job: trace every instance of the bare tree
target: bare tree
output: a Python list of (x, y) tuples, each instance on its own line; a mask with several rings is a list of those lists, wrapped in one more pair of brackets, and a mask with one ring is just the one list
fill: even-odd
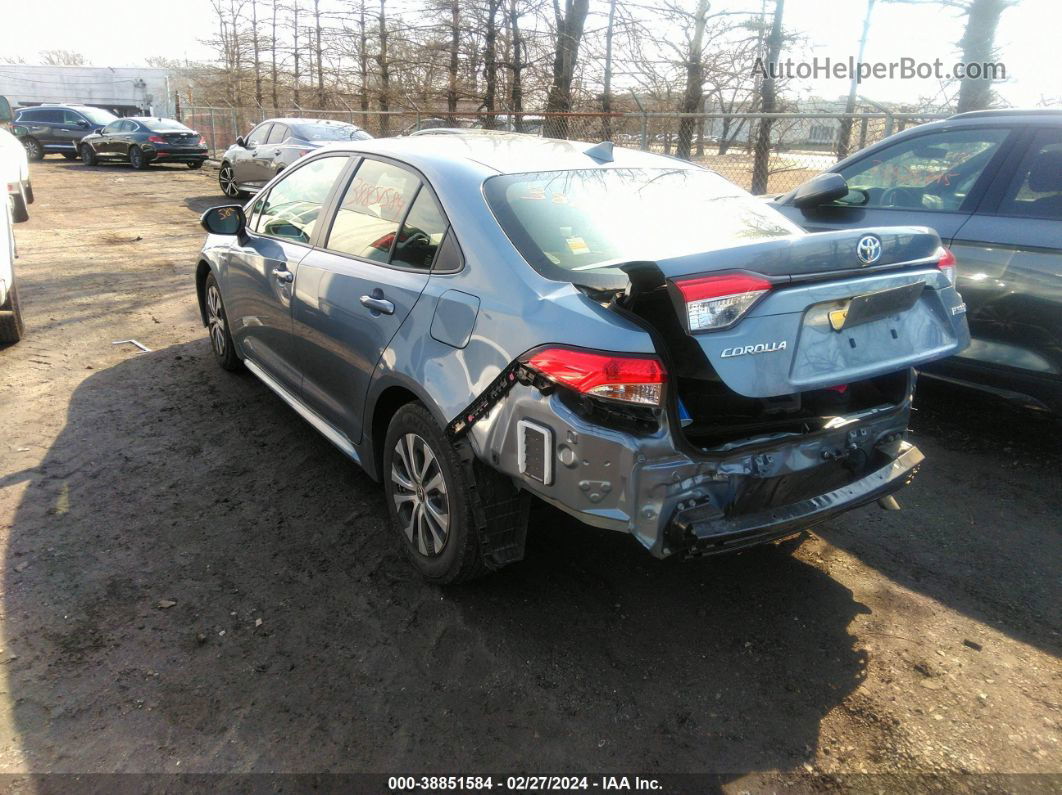
[(388, 59), (388, 36), (386, 12), (386, 0), (380, 0), (378, 52), (376, 58), (378, 69), (379, 86), (378, 107), (381, 112), (380, 123), (380, 129), (381, 135), (386, 137), (389, 133), (389, 118), (387, 113), (390, 109), (390, 63)]
[[(776, 96), (775, 72), (780, 56), (783, 38), (782, 22), (784, 11), (784, 0), (774, 0), (775, 5), (771, 30), (767, 43), (766, 64), (769, 70), (762, 77), (760, 88), (760, 111), (766, 115), (775, 112)], [(771, 136), (772, 118), (763, 115), (760, 119), (754, 151), (753, 171), (750, 192), (754, 194), (761, 194), (766, 192), (769, 174), (769, 160), (771, 145)]]
[[(572, 109), (572, 86), (578, 59), (579, 49), (589, 8), (589, 0), (566, 0), (563, 14), (558, 0), (553, 0), (554, 16), (556, 27), (552, 82), (549, 88), (546, 104), (546, 113), (569, 113)], [(546, 137), (567, 138), (569, 133), (568, 119), (557, 116), (547, 116), (543, 133)]]
[(75, 51), (60, 49), (43, 50), (39, 54), (41, 63), (48, 65), (77, 66), (89, 65), (84, 55)]

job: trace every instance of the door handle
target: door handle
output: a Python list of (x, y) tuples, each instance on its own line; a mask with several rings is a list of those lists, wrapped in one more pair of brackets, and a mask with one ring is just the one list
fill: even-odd
[(381, 297), (376, 297), (368, 295), (363, 295), (359, 298), (361, 304), (374, 312), (389, 315), (394, 315), (395, 308), (393, 303)]
[(272, 271), (272, 275), (280, 282), (284, 284), (291, 284), (294, 280), (294, 275), (290, 270), (279, 268), (274, 268)]

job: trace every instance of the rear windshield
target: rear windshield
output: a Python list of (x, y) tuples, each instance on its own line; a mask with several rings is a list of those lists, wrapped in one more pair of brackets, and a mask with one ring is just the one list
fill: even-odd
[(772, 237), (799, 234), (799, 229), (771, 208), (713, 172), (697, 169), (625, 169), (617, 168), (527, 173), (493, 177), (484, 182), (485, 197), (497, 220), (523, 257), (545, 277), (569, 281), (580, 271), (597, 270), (632, 261), (665, 259)]
[(356, 125), (337, 123), (335, 124), (300, 124), (293, 127), (296, 135), (300, 138), (310, 141), (337, 141), (364, 140), (372, 137)]
[(143, 125), (154, 131), (163, 132), (173, 131), (176, 132), (182, 132), (191, 131), (188, 127), (177, 121), (169, 119), (153, 118), (141, 119)]

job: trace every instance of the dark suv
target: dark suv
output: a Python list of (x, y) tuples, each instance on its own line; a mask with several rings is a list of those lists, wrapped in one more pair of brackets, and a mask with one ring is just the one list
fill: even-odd
[(1062, 110), (1009, 110), (970, 112), (905, 130), (851, 156), (829, 170), (845, 179), (849, 192), (835, 200), (809, 204), (801, 200), (799, 189), (779, 198), (771, 205), (810, 232), (853, 229), (869, 225), (924, 225), (935, 229), (957, 259), (958, 288), (966, 304), (972, 342), (964, 352), (925, 367), (924, 374), (977, 387), (1040, 408), (1062, 412)]
[(83, 137), (119, 118), (108, 111), (91, 106), (71, 104), (47, 104), (38, 106), (18, 109), (14, 122), (25, 129), (19, 136), (30, 160), (41, 160), (46, 154), (59, 153), (70, 159), (78, 158), (78, 144)]

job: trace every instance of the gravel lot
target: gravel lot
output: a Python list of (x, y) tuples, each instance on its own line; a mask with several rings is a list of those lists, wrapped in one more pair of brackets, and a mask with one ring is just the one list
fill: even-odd
[[(590, 529), (544, 507), (535, 508), (526, 561), (479, 583), (445, 591), (416, 580), (389, 534), (381, 491), (252, 376), (227, 374), (214, 365), (195, 307), (194, 274), (201, 210), (223, 202), (210, 169), (89, 167), (51, 157), (32, 166), (37, 199), (30, 222), (17, 227), (27, 339), (0, 351), (0, 542), (3, 552), (0, 672), (0, 772), (343, 772), (506, 774), (519, 772), (718, 773), (729, 792), (773, 787), (773, 782), (831, 788), (843, 774), (888, 774), (863, 780), (875, 791), (930, 781), (979, 789), (1062, 786), (1060, 654), (1062, 459), (1058, 424), (958, 391), (925, 388), (912, 424), (928, 461), (896, 513), (865, 507), (798, 540), (736, 556), (689, 562), (653, 560), (626, 536)], [(142, 340), (150, 354), (111, 341)]]

